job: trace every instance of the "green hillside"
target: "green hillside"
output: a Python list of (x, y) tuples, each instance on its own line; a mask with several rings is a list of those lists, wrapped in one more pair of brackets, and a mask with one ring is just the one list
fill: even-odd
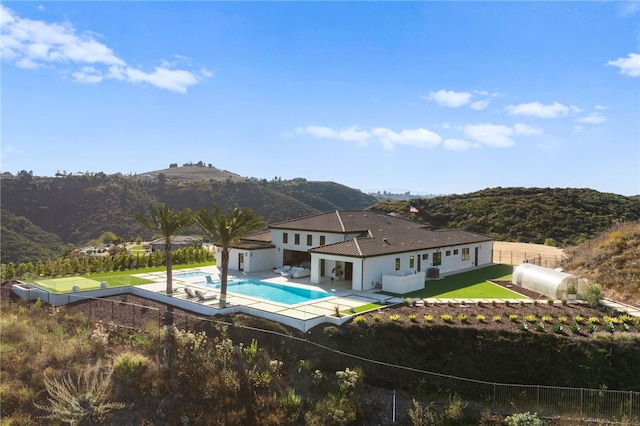
[(443, 196), (405, 201), (387, 201), (376, 204), (372, 209), (409, 216), (409, 205), (415, 206), (420, 212), (410, 215), (416, 220), (424, 223), (435, 229), (450, 228), (459, 228), (482, 233), (492, 236), (499, 240), (568, 246), (584, 242), (609, 228), (613, 223), (640, 220), (640, 198), (599, 192), (591, 189), (557, 188), (503, 188), (497, 187), (466, 194)]
[(4, 176), (1, 182), (2, 212), (2, 263), (42, 260), (41, 254), (59, 253), (58, 244), (49, 244), (50, 248), (46, 250), (39, 246), (49, 239), (22, 232), (9, 214), (22, 218), (47, 235), (55, 236), (59, 244), (83, 245), (108, 231), (128, 240), (137, 238), (149, 239), (155, 237), (134, 218), (136, 213), (145, 213), (150, 202), (162, 202), (177, 210), (187, 207), (193, 210), (203, 207), (209, 208), (218, 203), (224, 212), (236, 207), (251, 208), (269, 224), (334, 209), (364, 209), (375, 203), (376, 199), (361, 192), (333, 182), (313, 182), (298, 178), (291, 181), (240, 178), (236, 175), (210, 167), (191, 165), (171, 168), (138, 176), (108, 175), (97, 173), (51, 177), (34, 177), (31, 173), (22, 171), (17, 177)]

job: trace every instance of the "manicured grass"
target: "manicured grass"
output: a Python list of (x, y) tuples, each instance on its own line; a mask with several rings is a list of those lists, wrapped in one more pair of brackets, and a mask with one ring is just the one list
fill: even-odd
[(363, 305), (359, 306), (353, 308), (353, 313), (352, 311), (348, 309), (342, 311), (343, 314), (348, 315), (355, 314), (372, 310), (384, 307), (384, 305), (377, 304), (373, 303)]
[[(155, 272), (166, 272), (166, 266), (159, 266), (157, 267), (145, 268), (123, 271), (115, 271), (103, 273), (88, 274), (77, 276), (73, 276), (61, 277), (37, 280), (34, 284), (53, 293), (64, 293), (71, 292), (74, 286), (78, 286), (82, 290), (91, 290), (100, 289), (100, 283), (104, 281), (111, 287), (146, 284), (153, 283), (154, 281), (133, 276), (139, 274)], [(184, 269), (206, 266), (210, 266), (216, 263), (208, 262), (195, 263), (182, 265), (173, 265), (173, 271)]]
[(424, 289), (398, 296), (416, 298), (491, 298), (512, 299), (525, 298), (524, 296), (497, 285), (491, 283), (486, 280), (511, 280), (511, 274), (514, 268), (509, 265), (498, 264), (484, 268), (459, 274), (448, 276), (439, 280), (428, 280)]

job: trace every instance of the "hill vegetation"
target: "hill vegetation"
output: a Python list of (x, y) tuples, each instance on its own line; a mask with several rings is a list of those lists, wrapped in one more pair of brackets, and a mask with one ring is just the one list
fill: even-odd
[(409, 205), (416, 207), (419, 211), (411, 216), (416, 220), (424, 223), (435, 229), (458, 228), (490, 235), (498, 240), (555, 245), (565, 247), (583, 243), (618, 223), (640, 220), (640, 198), (604, 193), (589, 189), (559, 188), (505, 188), (497, 187), (460, 195), (439, 196), (431, 198), (415, 199), (408, 201), (386, 201), (374, 205), (371, 209), (387, 212), (394, 212), (408, 217)]
[(595, 238), (575, 247), (566, 250), (567, 257), (563, 263), (565, 270), (576, 274), (602, 286), (605, 296), (635, 305), (640, 304), (640, 222), (635, 222), (617, 224)]
[[(138, 237), (148, 240), (155, 237), (134, 218), (136, 213), (146, 213), (149, 203), (158, 202), (167, 203), (174, 211), (187, 207), (193, 210), (218, 204), (224, 212), (236, 207), (251, 208), (269, 224), (333, 209), (363, 209), (375, 203), (375, 198), (359, 191), (333, 182), (312, 182), (301, 179), (285, 181), (276, 178), (272, 181), (243, 178), (211, 167), (191, 165), (166, 169), (138, 176), (106, 175), (102, 173), (75, 175), (62, 174), (57, 177), (35, 177), (29, 172), (23, 171), (15, 177), (3, 177), (1, 184), (2, 210), (2, 233), (1, 250), (2, 262), (36, 262), (62, 253), (68, 244), (79, 246), (99, 238), (104, 232), (112, 232), (130, 242)], [(196, 227), (190, 233), (198, 233)], [(28, 224), (29, 232), (24, 231)]]

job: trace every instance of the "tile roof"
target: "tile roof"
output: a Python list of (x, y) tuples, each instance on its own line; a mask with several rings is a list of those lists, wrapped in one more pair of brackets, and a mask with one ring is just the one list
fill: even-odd
[(271, 225), (271, 229), (285, 229), (340, 233), (347, 234), (361, 234), (357, 237), (345, 241), (311, 249), (310, 252), (358, 257), (365, 257), (402, 252), (428, 249), (489, 241), (494, 239), (481, 234), (460, 230), (443, 230), (435, 231), (428, 229), (425, 225), (404, 218), (371, 211), (334, 211)]

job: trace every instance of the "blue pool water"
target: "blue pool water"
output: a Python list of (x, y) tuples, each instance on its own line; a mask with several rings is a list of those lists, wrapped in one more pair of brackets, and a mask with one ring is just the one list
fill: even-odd
[[(239, 280), (228, 282), (228, 292), (241, 295), (263, 299), (279, 303), (291, 305), (312, 301), (332, 296), (332, 294), (327, 292), (278, 284), (255, 280)], [(214, 285), (206, 285), (216, 289), (221, 288), (219, 283)]]
[(200, 271), (195, 271), (193, 272), (189, 272), (175, 273), (173, 274), (173, 278), (185, 278), (202, 277), (210, 274)]

